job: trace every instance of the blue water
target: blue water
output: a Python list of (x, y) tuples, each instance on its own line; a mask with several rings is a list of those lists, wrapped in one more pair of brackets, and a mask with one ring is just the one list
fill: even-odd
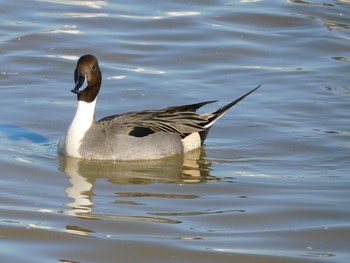
[[(59, 0), (1, 1), (0, 53), (1, 57), (0, 78), (1, 103), (0, 122), (0, 262), (281, 262), (348, 262), (350, 255), (350, 194), (350, 118), (349, 58), (350, 24), (349, 1), (197, 1), (81, 1)], [(236, 106), (214, 125), (203, 148), (183, 157), (157, 161), (131, 163), (86, 161), (58, 156), (55, 145), (67, 128), (74, 114), (76, 103), (74, 95), (70, 91), (73, 87), (73, 72), (78, 58), (89, 52), (98, 58), (103, 74), (103, 84), (97, 106), (97, 118), (124, 112), (214, 100), (219, 103), (209, 105), (202, 111), (212, 111), (261, 84), (261, 88)]]

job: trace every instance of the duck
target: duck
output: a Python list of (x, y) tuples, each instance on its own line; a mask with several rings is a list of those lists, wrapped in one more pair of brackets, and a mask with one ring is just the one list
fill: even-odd
[(102, 75), (97, 58), (90, 54), (81, 56), (78, 60), (74, 74), (75, 87), (70, 91), (77, 95), (77, 108), (72, 122), (58, 144), (58, 152), (63, 155), (82, 159), (123, 161), (128, 160), (154, 160), (182, 154), (201, 147), (206, 139), (210, 128), (233, 106), (258, 89), (260, 85), (238, 98), (213, 112), (201, 114), (197, 113), (198, 109), (217, 100), (206, 101), (189, 105), (175, 106), (159, 109), (138, 111), (108, 116), (96, 121), (95, 114), (96, 104), (102, 81)]

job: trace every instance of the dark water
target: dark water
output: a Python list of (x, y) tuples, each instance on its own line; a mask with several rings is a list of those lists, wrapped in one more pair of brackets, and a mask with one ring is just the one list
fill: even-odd
[[(16, 0), (1, 2), (0, 63), (1, 110), (0, 115), (0, 262), (348, 262), (350, 258), (350, 89), (349, 85), (350, 57), (350, 1), (344, 1), (173, 1), (123, 1)], [(157, 161), (131, 163), (83, 161), (56, 155), (56, 144), (72, 119), (75, 108), (75, 97), (69, 92), (73, 85), (73, 72), (77, 58), (89, 52), (98, 57), (103, 73), (103, 86), (97, 107), (97, 117), (134, 110), (154, 108), (218, 99), (219, 103), (207, 106), (205, 110), (211, 111), (262, 83), (261, 88), (234, 108), (213, 127), (203, 148), (186, 156)]]

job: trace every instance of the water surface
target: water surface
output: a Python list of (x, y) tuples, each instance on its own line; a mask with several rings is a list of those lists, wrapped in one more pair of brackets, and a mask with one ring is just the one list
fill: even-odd
[[(87, 1), (53, 0), (23, 1), (2, 1), (0, 43), (1, 66), (0, 71), (1, 109), (0, 114), (0, 262), (286, 262), (348, 262), (350, 246), (350, 181), (349, 60), (350, 22), (349, 1), (222, 1), (218, 0), (192, 1)], [(236, 106), (214, 125), (203, 148), (184, 156), (149, 162), (105, 162), (87, 161), (58, 156), (55, 145), (70, 123), (75, 109), (75, 97), (70, 91), (73, 86), (73, 71), (78, 57), (88, 53), (98, 56), (103, 75), (103, 85), (97, 107), (97, 117), (129, 111), (178, 105), (216, 99), (219, 103), (208, 105), (203, 111), (214, 110), (260, 84), (261, 88)]]

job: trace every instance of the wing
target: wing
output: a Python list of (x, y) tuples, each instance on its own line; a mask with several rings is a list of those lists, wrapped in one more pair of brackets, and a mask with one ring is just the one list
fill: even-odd
[(98, 121), (96, 124), (110, 134), (126, 134), (137, 137), (143, 137), (156, 132), (163, 132), (179, 134), (183, 138), (194, 132), (198, 132), (203, 143), (212, 125), (220, 118), (233, 106), (242, 100), (261, 86), (259, 86), (250, 91), (232, 102), (211, 113), (201, 114), (195, 113), (199, 108), (205, 105), (217, 101), (207, 101), (199, 103), (180, 106), (175, 106), (157, 110), (149, 110), (137, 112), (131, 112), (119, 115), (114, 115), (106, 117)]
[[(121, 115), (115, 115), (106, 117), (98, 121), (97, 125), (110, 133), (114, 132), (132, 135), (132, 136), (141, 137), (157, 132), (166, 132), (179, 134), (182, 138), (193, 132), (199, 132), (205, 130), (204, 125), (208, 122), (207, 118), (196, 113), (195, 110), (209, 102), (201, 103), (175, 107), (171, 107), (160, 110), (152, 110), (126, 113)], [(182, 111), (187, 110), (189, 111)]]

